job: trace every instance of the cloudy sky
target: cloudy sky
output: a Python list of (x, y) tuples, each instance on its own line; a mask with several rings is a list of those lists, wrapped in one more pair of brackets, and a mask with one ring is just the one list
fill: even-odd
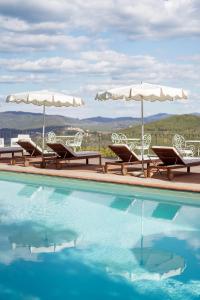
[(5, 98), (8, 94), (18, 92), (47, 89), (83, 97), (86, 103), (85, 107), (76, 109), (60, 109), (50, 108), (47, 112), (80, 117), (95, 116), (99, 115), (112, 117), (119, 116), (138, 116), (140, 112), (139, 103), (110, 102), (100, 103), (94, 100), (96, 92), (108, 88), (135, 83), (144, 82), (164, 84), (176, 87), (182, 87), (190, 91), (189, 101), (173, 103), (145, 103), (145, 114), (148, 115), (161, 112), (178, 113), (200, 112), (200, 0), (83, 0), (0, 0), (0, 85), (1, 111), (10, 110), (22, 110), (39, 112), (41, 108), (30, 105), (19, 106), (11, 104), (5, 104)]

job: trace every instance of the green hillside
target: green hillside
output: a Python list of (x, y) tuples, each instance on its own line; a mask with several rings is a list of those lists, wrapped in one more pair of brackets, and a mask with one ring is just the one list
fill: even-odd
[[(152, 132), (158, 132), (180, 133), (191, 134), (200, 133), (200, 116), (190, 115), (180, 115), (176, 116), (172, 116), (168, 118), (161, 120), (152, 122), (145, 125), (145, 131)], [(122, 130), (122, 132), (129, 135), (133, 133), (133, 132), (136, 133), (140, 132), (142, 126), (138, 125), (131, 128), (129, 128)]]
[[(161, 120), (149, 123), (150, 124), (145, 124), (145, 133), (150, 133), (152, 136), (153, 144), (162, 144), (171, 145), (173, 135), (177, 133), (183, 135), (187, 139), (200, 139), (200, 116), (192, 115), (180, 115), (176, 116), (172, 116), (168, 118)], [(140, 137), (141, 131), (141, 126), (137, 125), (120, 131), (130, 137)]]
[[(158, 121), (154, 121), (147, 124), (145, 124), (145, 133), (150, 133), (152, 137), (152, 141), (151, 145), (163, 145), (172, 146), (172, 140), (173, 136), (177, 133), (183, 135), (186, 139), (193, 140), (191, 139), (200, 140), (200, 116), (196, 115), (180, 115), (176, 116), (172, 116)], [(139, 125), (132, 126), (118, 131), (118, 132), (123, 133), (128, 137), (135, 138), (141, 138), (141, 126)], [(113, 155), (111, 151), (109, 151), (107, 146), (111, 143), (111, 134), (102, 134), (101, 137), (101, 143), (100, 143), (103, 155), (107, 156), (111, 156)], [(99, 144), (97, 136), (91, 143), (92, 149)], [(199, 148), (198, 144), (195, 144), (196, 150), (198, 146)], [(116, 130), (112, 132), (117, 132)]]

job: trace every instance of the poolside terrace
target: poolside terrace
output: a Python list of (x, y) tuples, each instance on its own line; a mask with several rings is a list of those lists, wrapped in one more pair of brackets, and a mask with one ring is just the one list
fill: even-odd
[[(97, 181), (102, 182), (107, 182), (121, 184), (135, 185), (156, 188), (178, 190), (183, 191), (200, 192), (200, 166), (194, 167), (191, 168), (191, 173), (187, 175), (186, 168), (174, 170), (174, 177), (173, 181), (169, 181), (166, 176), (166, 174), (156, 174), (151, 178), (144, 178), (138, 177), (139, 170), (141, 170), (141, 165), (136, 166), (125, 176), (121, 175), (120, 169), (116, 167), (108, 174), (104, 174), (101, 167), (98, 165), (98, 161), (94, 159), (92, 160), (90, 165), (85, 165), (85, 161), (79, 161), (63, 165), (62, 169), (57, 170), (54, 165), (49, 164), (45, 169), (39, 167), (39, 165), (33, 165), (26, 167), (19, 164), (15, 165), (10, 165), (6, 158), (1, 158), (0, 165), (0, 171), (6, 171), (35, 174), (68, 178)], [(107, 159), (103, 159), (103, 164), (109, 160)]]

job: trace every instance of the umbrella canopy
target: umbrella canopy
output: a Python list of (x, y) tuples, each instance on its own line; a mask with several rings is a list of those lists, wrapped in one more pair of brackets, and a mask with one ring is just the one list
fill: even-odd
[[(181, 99), (187, 99), (187, 92), (182, 89), (169, 87), (167, 86), (157, 85), (146, 83), (139, 84), (135, 84), (118, 88), (107, 90), (103, 92), (97, 93), (95, 99), (98, 100), (103, 101), (111, 99), (112, 100), (124, 100), (129, 101), (133, 100), (141, 102), (141, 120), (142, 126), (141, 131), (142, 153), (142, 162), (143, 162), (144, 148), (143, 150), (144, 124), (144, 118), (143, 116), (144, 112), (143, 105), (143, 101), (165, 101), (169, 100), (171, 101)], [(144, 169), (143, 163), (142, 164), (142, 169)]]
[(143, 100), (150, 101), (162, 101), (171, 100), (171, 101), (179, 99), (187, 99), (187, 93), (186, 91), (182, 89), (165, 86), (146, 83), (142, 83), (140, 84), (135, 84), (118, 88), (115, 88), (98, 93), (97, 94), (95, 99), (98, 100), (106, 100), (110, 99), (115, 100), (132, 100), (139, 101)]
[(49, 106), (58, 107), (76, 107), (81, 106), (85, 103), (84, 102), (80, 97), (76, 97), (67, 95), (60, 93), (56, 93), (48, 91), (35, 91), (31, 92), (27, 92), (8, 95), (6, 99), (6, 102), (15, 103), (19, 104), (20, 103), (31, 104), (39, 106), (43, 106), (43, 133), (42, 135), (43, 139), (43, 143), (42, 145), (44, 150), (45, 125), (45, 108), (46, 106), (51, 107)]
[(8, 95), (6, 99), (6, 102), (10, 102), (17, 103), (33, 104), (39, 106), (48, 106), (61, 107), (65, 106), (66, 107), (71, 107), (69, 106), (75, 107), (80, 106), (84, 104), (82, 99), (80, 97), (76, 97), (67, 95), (60, 93), (56, 93), (48, 91), (34, 91), (32, 92), (27, 92)]

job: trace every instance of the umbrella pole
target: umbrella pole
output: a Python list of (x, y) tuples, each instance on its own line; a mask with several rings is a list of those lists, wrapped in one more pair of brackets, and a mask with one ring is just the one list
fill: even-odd
[(42, 150), (44, 153), (45, 139), (45, 105), (43, 105), (43, 121), (42, 136)]
[(143, 97), (141, 100), (141, 148), (142, 164), (142, 171), (144, 175), (144, 114), (143, 101)]

